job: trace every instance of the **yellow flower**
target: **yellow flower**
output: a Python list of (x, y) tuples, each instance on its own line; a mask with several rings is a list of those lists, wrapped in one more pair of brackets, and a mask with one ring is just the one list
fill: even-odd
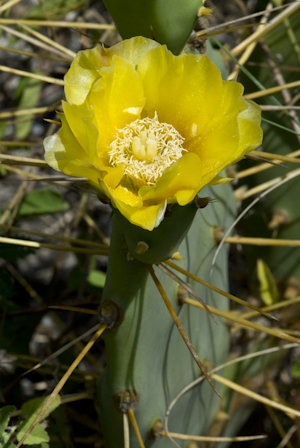
[(108, 49), (98, 47), (78, 53), (65, 77), (65, 91), (67, 102), (63, 102), (62, 126), (58, 133), (45, 139), (46, 161), (52, 167), (69, 175), (87, 178), (90, 186), (97, 191), (99, 197), (105, 195), (111, 202), (130, 222), (147, 230), (157, 227), (164, 217), (166, 204), (177, 203), (182, 206), (188, 204), (205, 185), (225, 182), (218, 175), (223, 168), (241, 159), (245, 154), (260, 145), (262, 137), (259, 106), (242, 98), (243, 86), (236, 82), (222, 81), (219, 69), (204, 55), (185, 55), (175, 56), (164, 46), (144, 37), (136, 37), (122, 42)]

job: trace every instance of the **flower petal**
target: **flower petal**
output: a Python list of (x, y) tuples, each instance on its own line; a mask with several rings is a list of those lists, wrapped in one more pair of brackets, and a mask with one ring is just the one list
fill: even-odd
[[(106, 173), (103, 172), (99, 166), (96, 166), (90, 162), (88, 154), (90, 144), (94, 144), (94, 142), (87, 142), (87, 153), (79, 143), (72, 132), (68, 123), (64, 115), (59, 113), (62, 122), (62, 126), (58, 133), (48, 137), (44, 140), (45, 154), (45, 159), (49, 166), (58, 171), (64, 172), (65, 174), (77, 177), (86, 177), (95, 189), (100, 190), (99, 185), (99, 178), (103, 177)], [(87, 124), (87, 129), (90, 129), (90, 135), (92, 134), (94, 126), (90, 123)]]
[(97, 149), (98, 131), (93, 121), (93, 114), (88, 109), (78, 106), (71, 105), (62, 100), (63, 110), (70, 129), (78, 142), (87, 154), (89, 162), (96, 165), (100, 165), (100, 161), (97, 153)]
[(140, 36), (139, 36), (124, 40), (113, 46), (108, 50), (111, 55), (117, 55), (121, 57), (127, 61), (135, 68), (136, 66), (144, 55), (146, 53), (153, 48), (160, 47), (160, 44), (150, 39)]
[(177, 198), (180, 205), (185, 205), (193, 199), (198, 192), (201, 186), (202, 176), (202, 168), (200, 159), (196, 154), (188, 153), (183, 156), (176, 162), (166, 169), (161, 177), (154, 186), (144, 186), (140, 188), (139, 195), (143, 200), (143, 202), (148, 201), (151, 203), (160, 203), (167, 199)]
[(60, 118), (62, 122), (62, 126), (58, 133), (48, 137), (44, 140), (45, 154), (45, 159), (49, 166), (58, 171), (64, 172), (64, 168), (71, 160), (76, 159), (87, 159), (87, 154), (77, 140), (72, 132), (68, 123), (64, 115), (59, 113)]
[(99, 78), (99, 70), (104, 66), (109, 66), (111, 63), (111, 54), (102, 46), (95, 47), (95, 48), (78, 52), (75, 57), (67, 73), (64, 78), (65, 82), (65, 93), (67, 101), (71, 104), (80, 105), (84, 102), (95, 80)]
[(221, 73), (206, 55), (183, 55), (177, 57), (167, 50), (165, 46), (161, 46), (150, 51), (144, 55), (139, 64), (137, 69), (143, 81), (146, 99), (145, 109), (151, 117), (156, 111), (160, 121), (172, 124), (183, 137), (187, 139), (191, 138), (193, 130), (193, 124), (197, 124), (198, 131), (215, 115), (219, 106), (222, 89)]
[(98, 148), (98, 154), (104, 164), (109, 165), (109, 157), (108, 153), (110, 144), (116, 137), (117, 130), (122, 128), (127, 124), (132, 122), (140, 117), (139, 111), (144, 107), (145, 100), (142, 83), (138, 74), (131, 64), (117, 55), (113, 56), (112, 66), (101, 70), (102, 78), (95, 83), (88, 97), (88, 102), (91, 108), (93, 107), (99, 133)]
[(113, 190), (108, 187), (106, 183), (100, 180), (100, 188), (106, 196), (110, 198), (113, 206), (119, 210), (121, 214), (133, 224), (150, 231), (157, 227), (163, 219), (167, 203), (167, 201), (163, 201), (162, 203), (155, 205), (143, 205), (141, 198), (140, 198), (129, 191), (125, 188), (120, 186)]
[(140, 208), (131, 208), (125, 205), (119, 206), (118, 208), (121, 213), (133, 224), (141, 227), (145, 229), (150, 231), (157, 227), (161, 222), (163, 220), (167, 204), (167, 200), (162, 203), (157, 205), (143, 206)]
[(260, 109), (258, 105), (251, 101), (246, 101), (248, 105), (247, 109), (240, 113), (238, 117), (239, 133), (240, 137), (237, 157), (238, 159), (242, 158), (244, 154), (248, 153), (252, 151), (261, 145), (263, 135), (262, 130), (260, 126), (261, 116)]
[(199, 157), (203, 165), (203, 180), (208, 183), (227, 165), (234, 162), (237, 156), (239, 146), (240, 136), (238, 117), (247, 107), (246, 101), (242, 98), (243, 88), (241, 84), (234, 82), (223, 81), (222, 86), (222, 91), (219, 100), (219, 107), (214, 117), (201, 131), (196, 137), (184, 143), (184, 147), (189, 151), (196, 153)]

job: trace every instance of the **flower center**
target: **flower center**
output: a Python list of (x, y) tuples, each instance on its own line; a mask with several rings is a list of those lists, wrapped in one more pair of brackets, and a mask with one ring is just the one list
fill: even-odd
[(178, 160), (182, 155), (183, 151), (186, 151), (182, 146), (184, 139), (172, 125), (159, 122), (156, 113), (154, 118), (150, 118), (138, 119), (119, 130), (114, 141), (110, 145), (111, 150), (109, 151), (110, 163), (114, 166), (122, 166), (126, 175), (133, 180), (142, 181), (143, 184), (154, 184), (161, 176), (164, 170)]

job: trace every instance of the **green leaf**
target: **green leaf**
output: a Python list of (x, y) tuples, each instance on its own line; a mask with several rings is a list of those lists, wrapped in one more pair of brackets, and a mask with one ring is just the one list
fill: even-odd
[(4, 432), (2, 436), (0, 436), (0, 447), (3, 448), (14, 448), (17, 446), (12, 442), (10, 442), (11, 435), (12, 434), (8, 432)]
[(292, 377), (297, 379), (300, 378), (300, 357), (293, 366), (291, 370), (291, 373)]
[[(105, 283), (106, 277), (105, 273), (101, 271), (97, 270), (91, 269), (88, 274), (86, 284), (86, 291), (92, 293), (99, 293), (98, 289), (103, 289)], [(73, 291), (79, 289), (84, 279), (84, 269), (80, 268), (76, 268), (69, 276), (68, 281), (68, 288)]]
[[(34, 420), (37, 415), (43, 407), (49, 397), (50, 396), (46, 396), (46, 397), (32, 399), (23, 404), (21, 409), (23, 413), (30, 417), (30, 419)], [(60, 397), (58, 394), (53, 401), (44, 413), (42, 419), (43, 420), (60, 405), (61, 401)]]
[(6, 406), (0, 409), (0, 435), (1, 437), (7, 427), (10, 419), (10, 415), (16, 410), (16, 407), (14, 406)]
[(265, 305), (271, 305), (277, 302), (279, 296), (276, 284), (270, 270), (267, 265), (263, 260), (259, 259), (257, 262), (257, 273), (260, 285), (260, 291), (261, 297)]
[[(23, 443), (25, 445), (29, 445), (40, 444), (44, 442), (49, 442), (50, 439), (48, 433), (38, 424), (37, 424), (28, 436)], [(21, 425), (20, 426), (19, 431), (17, 435), (17, 440), (20, 441), (28, 429), (30, 425), (28, 425), (26, 421)]]
[(197, 14), (199, 9), (203, 4), (202, 0), (153, 0), (149, 1), (133, 0), (105, 0), (105, 5), (114, 21), (119, 32), (123, 39), (131, 38), (133, 36), (143, 36), (155, 40), (161, 44), (166, 44), (169, 50), (176, 54), (180, 53), (187, 41), (198, 19)]
[[(35, 107), (38, 103), (42, 86), (43, 85), (42, 81), (31, 78), (23, 78), (22, 81), (21, 98), (19, 104), (19, 109), (27, 109)], [(17, 138), (22, 140), (26, 138), (30, 132), (34, 115), (33, 114), (29, 114), (21, 117), (16, 123), (16, 132)], [(33, 72), (39, 74), (41, 72)]]
[[(14, 290), (10, 274), (1, 270), (0, 273), (0, 297), (2, 297), (8, 299), (12, 297), (14, 293)], [(1, 435), (1, 431), (0, 433)]]
[(95, 270), (90, 270), (87, 280), (89, 284), (95, 287), (99, 288), (103, 288), (105, 283), (106, 277), (105, 273), (101, 272), (103, 271)]
[(49, 188), (43, 189), (37, 189), (30, 192), (25, 195), (19, 209), (17, 217), (20, 219), (25, 216), (39, 215), (51, 213), (65, 212), (69, 208), (69, 204), (63, 200), (62, 195), (56, 191)]
[[(38, 398), (32, 399), (27, 402), (23, 404), (22, 408), (21, 408), (23, 412), (27, 417), (26, 421), (22, 423), (18, 429), (17, 440), (20, 441), (26, 432), (34, 421), (46, 402), (49, 397)], [(33, 430), (23, 443), (26, 444), (38, 444), (49, 441), (49, 437), (46, 431), (38, 424), (34, 428)], [(58, 394), (43, 415), (41, 420), (43, 420), (60, 405), (60, 397)]]

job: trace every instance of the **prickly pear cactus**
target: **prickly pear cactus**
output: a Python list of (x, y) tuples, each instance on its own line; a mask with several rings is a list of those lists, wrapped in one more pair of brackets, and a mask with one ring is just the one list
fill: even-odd
[(191, 0), (187, 1), (175, 0), (153, 0), (150, 2), (142, 2), (138, 0), (133, 0), (120, 2), (119, 0), (106, 0), (105, 3), (112, 17), (113, 17), (119, 32), (124, 39), (141, 35), (151, 38), (163, 44), (166, 44), (173, 53), (177, 54), (181, 51), (189, 37), (197, 20), (197, 14), (199, 9), (202, 5), (202, 0)]
[[(157, 418), (163, 422), (166, 411), (172, 399), (186, 386), (197, 378), (200, 372), (172, 320), (169, 313), (152, 280), (144, 263), (136, 260), (128, 259), (128, 248), (122, 216), (115, 214), (107, 280), (103, 296), (103, 303), (115, 302), (120, 310), (120, 323), (106, 333), (105, 342), (107, 353), (107, 367), (99, 380), (98, 405), (104, 432), (107, 448), (121, 446), (124, 442), (122, 412), (127, 412), (129, 406), (134, 407), (139, 428), (146, 446), (169, 447), (174, 446), (168, 438), (151, 439), (151, 429)], [(210, 272), (212, 259), (215, 251), (214, 226), (230, 226), (235, 214), (235, 202), (230, 186), (220, 188), (206, 188), (201, 196), (206, 195), (216, 199), (205, 208), (197, 210), (193, 203), (184, 208), (184, 214), (195, 215), (191, 228), (179, 247), (179, 253), (185, 258), (179, 264), (191, 273), (214, 284), (223, 290), (227, 290), (227, 248), (223, 249), (211, 276)], [(155, 269), (164, 289), (172, 303), (200, 358), (214, 365), (223, 363), (228, 353), (229, 333), (226, 324), (218, 318), (217, 325), (205, 311), (196, 310), (186, 304), (180, 305), (177, 299), (178, 285), (163, 273)], [(192, 434), (204, 434), (208, 429), (214, 417), (219, 404), (219, 398), (208, 383), (204, 382), (196, 388), (183, 395), (170, 414), (169, 431)], [(183, 278), (207, 304), (224, 310), (228, 308), (227, 300), (197, 283)], [(180, 216), (173, 216), (165, 219), (157, 231), (163, 230), (169, 232)], [(148, 233), (148, 243), (157, 249), (158, 254), (165, 241), (161, 239), (156, 240), (156, 232)], [(137, 440), (133, 432), (129, 446), (139, 447)], [(130, 391), (134, 399), (125, 403), (126, 391)], [(176, 212), (183, 211), (178, 205)]]
[[(179, 302), (178, 283), (154, 266), (169, 259), (177, 250), (185, 260), (180, 263), (186, 270), (222, 289), (227, 290), (227, 250), (223, 251), (211, 275), (212, 259), (215, 251), (214, 228), (231, 225), (234, 214), (234, 200), (230, 187), (224, 185), (230, 180), (218, 176), (224, 168), (242, 158), (261, 143), (260, 108), (243, 98), (243, 88), (239, 83), (222, 80), (221, 72), (207, 55), (191, 54), (174, 55), (182, 49), (197, 17), (197, 1), (173, 4), (176, 20), (169, 14), (170, 27), (165, 24), (162, 10), (168, 3), (156, 1), (145, 9), (145, 4), (136, 6), (127, 23), (121, 9), (114, 9), (115, 2), (108, 2), (112, 7), (110, 11), (124, 38), (138, 34), (149, 37), (149, 29), (155, 34), (155, 41), (141, 36), (127, 39), (110, 48), (98, 47), (77, 54), (65, 78), (65, 89), (67, 102), (63, 103), (62, 126), (58, 133), (45, 139), (46, 161), (53, 168), (75, 176), (85, 176), (100, 199), (110, 202), (115, 213), (107, 276), (102, 303), (102, 320), (107, 314), (109, 329), (104, 337), (107, 351), (107, 368), (99, 380), (98, 405), (107, 448), (122, 446), (124, 441), (124, 421), (122, 415), (134, 411), (141, 437), (146, 445), (171, 446), (172, 442), (166, 438), (153, 440), (152, 428), (156, 421), (162, 422), (171, 399), (200, 375), (201, 362), (219, 365), (224, 362), (228, 351), (228, 330), (223, 322), (216, 324), (208, 313), (194, 310)], [(206, 433), (216, 413), (219, 398), (209, 381), (180, 398), (180, 405), (171, 412), (169, 430), (192, 434)], [(226, 310), (227, 302), (196, 283), (185, 280), (205, 303)], [(183, 343), (186, 334), (178, 332), (170, 315), (170, 306), (174, 308), (173, 320), (178, 319), (192, 341)], [(201, 196), (205, 195), (217, 200), (203, 209), (195, 197), (201, 189)], [(158, 291), (153, 267), (171, 304), (167, 304), (164, 293)], [(130, 430), (130, 447), (144, 446)], [(220, 185), (216, 191), (207, 185)], [(193, 351), (196, 364), (186, 346)], [(126, 2), (128, 14), (131, 2)], [(136, 29), (136, 22), (144, 26)], [(120, 11), (123, 19), (118, 22)], [(143, 9), (143, 21), (139, 20)]]

